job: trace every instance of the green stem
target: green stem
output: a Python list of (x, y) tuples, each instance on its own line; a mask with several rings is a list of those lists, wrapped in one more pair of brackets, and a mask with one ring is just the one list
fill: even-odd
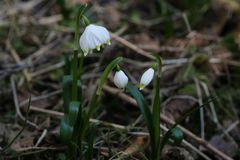
[(84, 59), (84, 55), (82, 51), (80, 51), (80, 56), (79, 63), (79, 67), (78, 71), (80, 72), (78, 72), (79, 76), (81, 76), (83, 71)]
[(155, 67), (157, 71), (157, 77), (155, 87), (155, 94), (153, 104), (153, 112), (152, 110), (153, 118), (153, 123), (152, 123), (154, 126), (154, 142), (151, 143), (154, 148), (152, 148), (152, 160), (160, 160), (160, 111), (161, 107), (160, 96), (160, 88), (161, 76), (161, 72), (162, 62), (160, 57), (158, 56), (156, 56), (156, 59), (158, 63), (157, 68)]
[(78, 50), (79, 48), (79, 44), (78, 44), (80, 37), (80, 21), (82, 18), (84, 11), (87, 6), (87, 4), (85, 4), (81, 6), (80, 7), (77, 14), (76, 25), (75, 33), (74, 42), (74, 50)]
[(76, 21), (76, 25), (74, 41), (74, 48), (73, 65), (72, 72), (73, 76), (72, 91), (72, 99), (73, 101), (77, 100), (78, 96), (77, 82), (78, 72), (77, 73), (78, 65), (78, 52), (79, 48), (80, 48), (78, 43), (80, 38), (80, 21), (83, 15), (84, 11), (87, 6), (86, 4), (84, 5), (82, 5), (79, 9), (77, 15)]
[(77, 61), (78, 51), (76, 50), (74, 50), (73, 65), (72, 72), (73, 76), (72, 89), (72, 101), (77, 101), (78, 94), (77, 79), (77, 67), (78, 63)]

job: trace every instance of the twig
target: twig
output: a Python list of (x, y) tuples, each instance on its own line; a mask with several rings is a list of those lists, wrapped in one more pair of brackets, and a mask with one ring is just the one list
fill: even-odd
[(238, 119), (237, 121), (236, 121), (227, 128), (225, 132), (228, 133), (232, 130), (240, 123)]
[[(10, 79), (11, 83), (11, 84), (13, 95), (15, 107), (17, 114), (20, 118), (21, 120), (25, 121), (26, 118), (23, 116), (20, 110), (18, 101), (16, 89), (15, 85), (14, 78), (12, 75)], [(39, 127), (35, 124), (31, 122), (28, 120), (27, 119), (27, 123), (30, 125), (35, 127), (35, 128), (39, 129)]]
[(188, 32), (190, 33), (192, 29), (191, 28), (188, 18), (186, 13), (183, 13), (182, 16), (187, 28)]
[[(6, 43), (6, 45), (10, 52), (12, 56), (16, 63), (21, 64), (22, 63), (20, 58), (16, 51), (12, 46), (9, 40), (7, 40)], [(30, 74), (29, 74), (27, 69), (25, 69), (27, 68), (23, 69), (23, 73), (28, 83), (29, 82), (31, 81), (31, 77)]]
[(37, 147), (38, 147), (38, 146), (42, 141), (47, 134), (47, 130), (45, 128), (40, 137), (34, 146)]
[(111, 34), (111, 37), (115, 40), (126, 46), (131, 49), (143, 56), (147, 57), (151, 59), (155, 59), (154, 58), (151, 54), (151, 53), (145, 51), (138, 47), (132, 43), (124, 39), (117, 35), (113, 34)]
[(19, 148), (15, 150), (18, 152), (25, 152), (31, 150), (57, 150), (62, 149), (60, 150), (65, 149), (67, 148), (65, 147), (58, 148), (54, 147), (38, 147), (32, 146), (34, 147)]
[[(201, 138), (205, 139), (205, 127), (204, 112), (204, 108), (200, 108), (199, 111), (200, 109), (200, 120), (201, 124), (200, 122), (201, 130)], [(203, 104), (202, 95), (202, 94), (199, 81), (197, 78), (194, 78), (194, 80), (197, 92), (198, 97), (198, 101), (199, 105), (202, 105)]]
[[(61, 89), (48, 93), (47, 94), (35, 97), (32, 97), (32, 102), (38, 101), (44, 99), (46, 99), (52, 96), (55, 96), (62, 93), (62, 89)], [(26, 100), (22, 101), (19, 105), (21, 107), (27, 104), (28, 102), (27, 98)]]
[(60, 68), (64, 66), (64, 62), (60, 62), (56, 64), (54, 64), (52, 65), (42, 69), (33, 73), (32, 72), (32, 77), (35, 77), (43, 74), (46, 73), (53, 71)]
[[(216, 112), (215, 107), (213, 102), (211, 102), (209, 103), (212, 114), (213, 119), (216, 124), (219, 124), (219, 122)], [(200, 82), (200, 83), (202, 86), (207, 97), (211, 96), (210, 95), (210, 94), (207, 84), (203, 82)]]
[(39, 112), (51, 115), (58, 116), (56, 117), (60, 118), (65, 115), (64, 114), (64, 113), (56, 111), (49, 110), (40, 108), (34, 106), (30, 106), (30, 110)]

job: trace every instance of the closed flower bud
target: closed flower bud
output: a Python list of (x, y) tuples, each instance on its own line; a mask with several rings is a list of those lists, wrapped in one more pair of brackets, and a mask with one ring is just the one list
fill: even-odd
[(117, 71), (114, 76), (114, 83), (117, 87), (123, 89), (121, 88), (125, 88), (128, 82), (128, 78), (125, 73), (121, 70), (119, 71)]
[(152, 80), (154, 75), (154, 69), (152, 68), (150, 68), (144, 72), (141, 78), (140, 83), (139, 89), (141, 90), (145, 88)]
[(91, 24), (85, 28), (85, 29), (79, 40), (80, 46), (82, 50), (83, 51), (85, 56), (94, 49), (98, 50), (99, 51), (101, 47), (101, 46), (106, 44), (110, 45), (110, 34), (106, 28), (104, 27)]

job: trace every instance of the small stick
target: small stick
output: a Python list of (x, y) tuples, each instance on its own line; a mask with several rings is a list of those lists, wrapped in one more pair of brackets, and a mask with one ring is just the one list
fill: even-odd
[[(200, 110), (200, 120), (201, 124), (200, 122), (201, 130), (201, 138), (205, 139), (205, 125), (204, 112), (204, 108), (202, 107), (198, 110)], [(202, 96), (202, 92), (200, 87), (200, 83), (198, 79), (196, 78), (194, 78), (194, 80), (197, 92), (198, 97), (198, 101), (199, 105), (202, 105), (203, 103)]]
[[(218, 124), (219, 124), (218, 116), (217, 115), (214, 104), (215, 103), (211, 102), (209, 104), (211, 112), (212, 112), (212, 116), (215, 123)], [(203, 82), (200, 82), (200, 83), (202, 86), (207, 97), (210, 97), (210, 94), (207, 84)]]
[(55, 147), (38, 147), (33, 146), (33, 147), (19, 148), (15, 150), (18, 152), (25, 152), (31, 150), (53, 150), (66, 149), (66, 147), (57, 148)]
[(187, 28), (188, 32), (190, 33), (192, 31), (188, 18), (186, 13), (183, 13), (182, 16)]
[[(52, 92), (42, 95), (34, 97), (32, 97), (31, 102), (40, 101), (38, 100), (46, 99), (50, 97), (55, 96), (62, 93), (62, 89), (57, 89), (59, 90), (56, 90)], [(28, 99), (27, 99), (23, 101), (18, 105), (21, 107), (27, 104), (28, 103)]]
[(151, 54), (151, 53), (145, 51), (138, 47), (132, 43), (126, 40), (115, 34), (111, 34), (111, 37), (115, 40), (126, 46), (131, 49), (143, 56), (147, 57), (151, 59), (155, 59), (154, 58)]
[(33, 73), (32, 72), (32, 77), (36, 77), (43, 74), (56, 70), (64, 66), (64, 62), (60, 62), (56, 64), (54, 64), (52, 65), (37, 71)]
[[(10, 52), (12, 56), (16, 63), (21, 64), (21, 60), (15, 49), (13, 48), (9, 40), (7, 40), (6, 43), (6, 45)], [(23, 70), (23, 73), (28, 83), (29, 82), (31, 81), (31, 77), (30, 74), (29, 74), (27, 69), (25, 67)]]
[(38, 147), (38, 146), (42, 141), (47, 134), (47, 130), (45, 128), (40, 137), (34, 146), (37, 147)]
[[(21, 120), (25, 121), (25, 119), (26, 119), (22, 114), (20, 110), (17, 96), (16, 88), (14, 80), (14, 78), (12, 75), (10, 79), (11, 83), (11, 84), (13, 95), (15, 107), (17, 114), (20, 118)], [(28, 120), (26, 122), (30, 125), (35, 127), (35, 128), (39, 129), (39, 127), (35, 124), (31, 122)]]

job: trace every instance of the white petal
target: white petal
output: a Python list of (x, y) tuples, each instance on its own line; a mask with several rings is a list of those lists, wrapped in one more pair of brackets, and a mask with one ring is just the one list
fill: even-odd
[(150, 68), (144, 72), (141, 78), (140, 83), (140, 90), (144, 88), (146, 86), (152, 81), (154, 74), (154, 70), (151, 68)]
[(119, 72), (118, 70), (115, 74), (114, 79), (114, 84), (119, 88), (125, 88), (128, 82), (128, 78), (125, 73), (121, 70)]
[(101, 46), (102, 45), (108, 43), (109, 43), (110, 39), (110, 35), (107, 29), (101, 26), (99, 26), (91, 24), (92, 25), (87, 26), (85, 30), (81, 36), (79, 41), (81, 49), (87, 54), (89, 50), (97, 49), (99, 50)]

